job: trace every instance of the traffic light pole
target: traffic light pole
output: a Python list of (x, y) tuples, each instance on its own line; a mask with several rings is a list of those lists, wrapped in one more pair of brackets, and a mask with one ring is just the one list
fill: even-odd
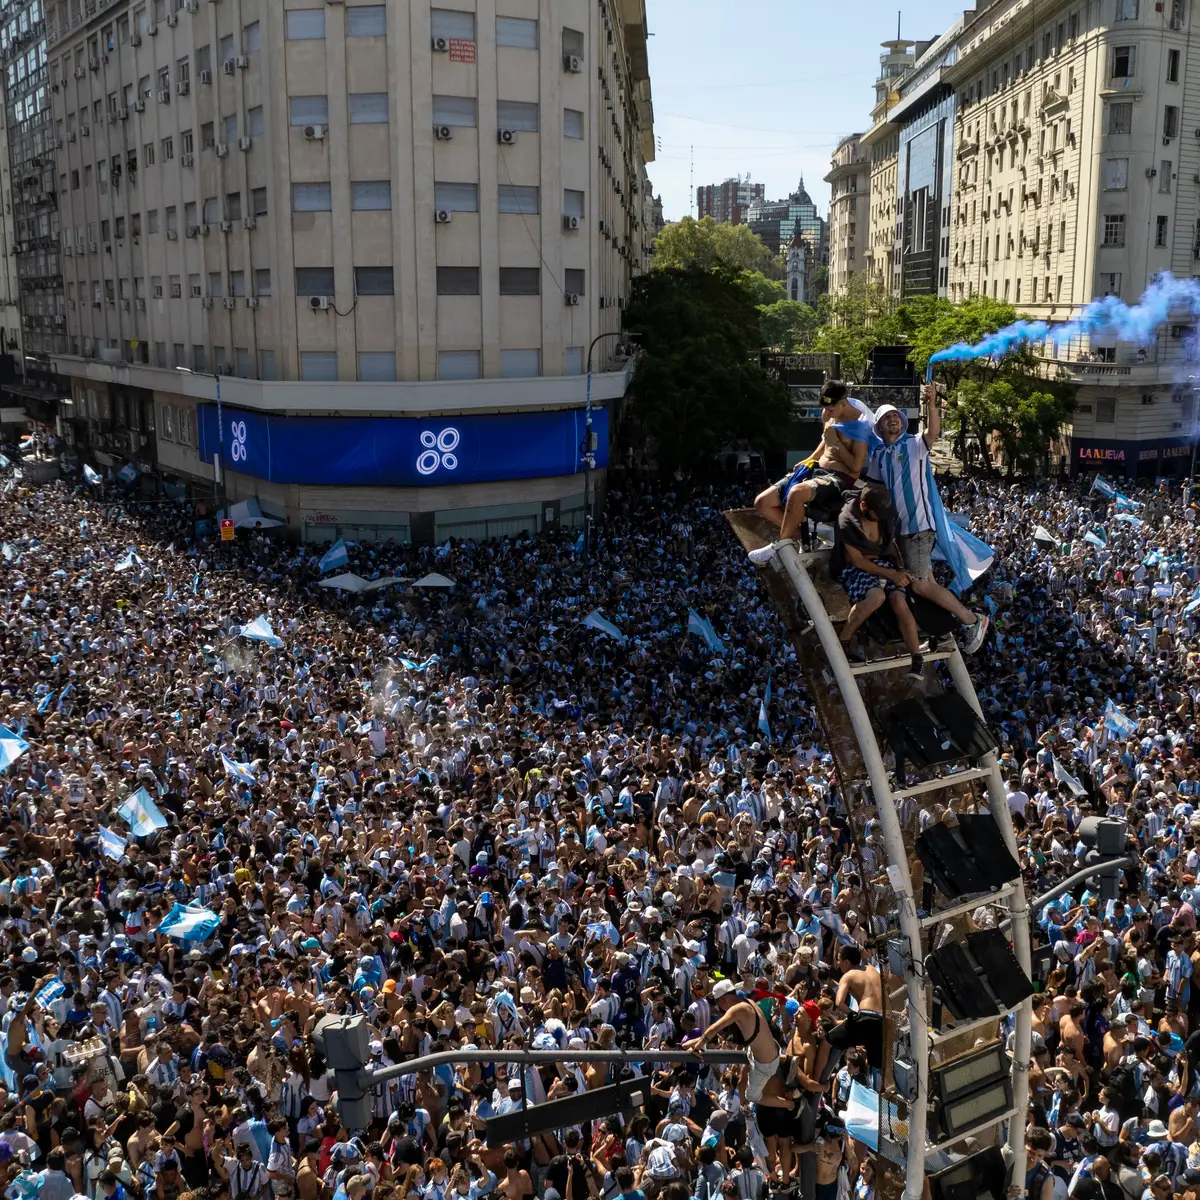
[[(1102, 874), (1134, 869), (1140, 865), (1140, 859), (1136, 856), (1130, 856), (1091, 864), (1061, 881), (1048, 891), (1031, 900), (1029, 905), (1031, 912), (1035, 913), (1076, 886)], [(1007, 927), (1009, 923), (1006, 919), (999, 924), (1001, 928)]]

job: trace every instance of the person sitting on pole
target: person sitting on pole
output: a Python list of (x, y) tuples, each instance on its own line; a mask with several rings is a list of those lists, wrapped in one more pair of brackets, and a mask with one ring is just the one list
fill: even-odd
[(711, 998), (722, 1015), (688, 1048), (700, 1056), (706, 1043), (720, 1035), (737, 1045), (746, 1047), (749, 1066), (749, 1074), (745, 1099), (751, 1103), (780, 1107), (792, 1107), (792, 1102), (780, 1097), (764, 1098), (765, 1085), (775, 1077), (780, 1063), (781, 1051), (772, 1028), (759, 1007), (739, 995), (731, 981), (722, 978), (712, 989)]

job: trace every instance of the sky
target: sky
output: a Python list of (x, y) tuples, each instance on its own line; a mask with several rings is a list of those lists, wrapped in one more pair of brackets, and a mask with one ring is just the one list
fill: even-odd
[[(829, 189), (823, 178), (829, 168), (831, 152), (842, 136), (867, 129), (879, 64), (880, 42), (895, 37), (898, 9), (880, 0), (647, 0), (650, 71), (655, 120), (656, 160), (647, 167), (655, 192), (662, 195), (668, 221), (688, 216), (693, 155), (696, 187), (747, 174), (766, 185), (767, 199), (781, 199), (794, 190), (801, 176), (818, 209), (827, 214)], [(960, 0), (906, 0), (900, 15), (901, 36), (916, 40), (939, 36), (970, 4)]]

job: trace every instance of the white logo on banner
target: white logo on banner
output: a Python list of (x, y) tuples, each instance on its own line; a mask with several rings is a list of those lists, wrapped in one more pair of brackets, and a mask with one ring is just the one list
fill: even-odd
[(456, 470), (458, 463), (457, 457), (453, 452), (459, 444), (460, 434), (456, 428), (449, 427), (436, 434), (430, 430), (422, 431), (420, 435), (421, 446), (425, 447), (416, 460), (416, 470), (424, 476), (432, 475), (440, 468), (450, 471)]
[(233, 462), (246, 461), (248, 456), (247, 445), (247, 427), (245, 421), (234, 421), (231, 427), (232, 442), (230, 455)]

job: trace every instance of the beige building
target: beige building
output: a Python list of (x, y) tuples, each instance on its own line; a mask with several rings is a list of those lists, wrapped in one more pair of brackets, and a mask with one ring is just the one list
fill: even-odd
[(861, 143), (862, 134), (852, 134), (841, 140), (834, 151), (831, 168), (824, 178), (831, 185), (831, 200), (829, 224), (829, 257), (828, 276), (830, 292), (835, 295), (843, 293), (854, 275), (866, 267), (869, 239), (871, 162)]
[[(197, 401), (213, 399), (214, 383), (179, 371), (226, 375), (223, 403), (262, 414), (339, 413), (383, 417), (579, 408), (585, 399), (583, 375), (595, 337), (619, 332), (631, 279), (649, 256), (647, 162), (654, 156), (644, 0), (385, 0), (49, 0), (48, 21), (69, 348), (55, 365), (74, 380), (72, 427), (78, 437), (104, 434), (104, 411), (139, 413), (129, 449), (183, 482), (210, 480), (213, 467), (199, 456)], [(239, 474), (227, 439), (226, 490), (232, 498), (256, 496), (304, 533), (306, 511), (354, 513), (356, 525), (404, 529), (410, 512), (494, 508), (496, 485), (397, 489), (273, 492), (263, 479)], [(509, 486), (506, 494), (538, 528), (548, 499), (573, 511), (582, 505), (582, 482), (574, 474)], [(605, 337), (593, 353), (594, 401), (618, 401), (628, 380), (616, 337)]]
[[(1164, 270), (1189, 278), (1200, 252), (1195, 210), (1200, 179), (1200, 59), (1190, 61), (1189, 12), (1183, 0), (1046, 0), (1034, 8), (1019, 0), (999, 0), (966, 17), (957, 63), (942, 74), (957, 90), (950, 299), (986, 294), (1050, 322), (1064, 322), (1094, 297), (1111, 295), (1134, 303), (1152, 278)], [(1174, 471), (1187, 456), (1192, 420), (1190, 391), (1175, 389), (1183, 368), (1180, 351), (1190, 327), (1182, 316), (1162, 329), (1156, 344), (1142, 349), (1103, 338), (1046, 352), (1080, 387), (1071, 447), (1072, 471), (1100, 467), (1112, 474)]]

